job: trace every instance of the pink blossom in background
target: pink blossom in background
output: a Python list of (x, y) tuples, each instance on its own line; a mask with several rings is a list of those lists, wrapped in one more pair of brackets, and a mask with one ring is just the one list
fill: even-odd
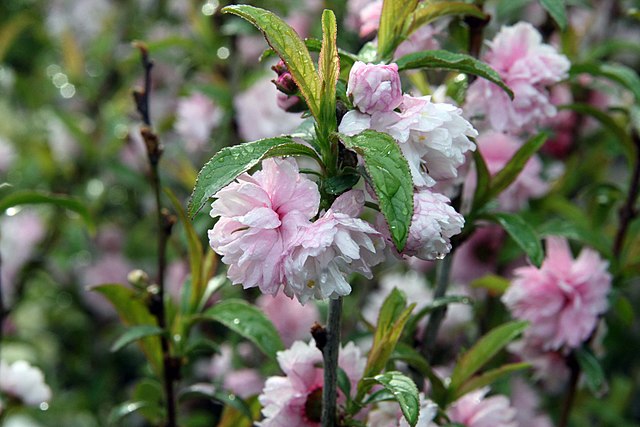
[(513, 102), (498, 86), (483, 79), (478, 79), (472, 83), (468, 91), (465, 111), (471, 115), (485, 115), (494, 130), (515, 133), (522, 131), (531, 131), (556, 114), (556, 108), (550, 101), (546, 87), (566, 78), (570, 64), (567, 58), (550, 45), (542, 43), (542, 36), (530, 23), (521, 22), (513, 26), (503, 28), (489, 44), (490, 48), (483, 59), (498, 72), (504, 81), (514, 92)]
[[(565, 158), (571, 150), (573, 143), (575, 126), (578, 124), (578, 114), (570, 110), (560, 110), (554, 117), (548, 120), (547, 125), (553, 129), (554, 133), (550, 139), (543, 145), (542, 151), (551, 155), (557, 158)], [(550, 91), (550, 100), (556, 106), (565, 105), (573, 103), (573, 97), (569, 86), (565, 84), (561, 84), (552, 87)]]
[[(369, 413), (367, 423), (367, 427), (409, 427), (408, 423), (404, 417), (398, 403), (394, 401), (392, 402), (379, 402), (376, 408)], [(424, 393), (419, 393), (420, 402), (419, 416), (415, 427), (433, 427), (436, 425), (432, 422), (437, 414), (438, 406), (431, 401), (425, 398)]]
[(394, 54), (394, 58), (398, 58), (413, 53), (428, 50), (435, 50), (440, 49), (440, 43), (435, 39), (435, 35), (439, 32), (433, 25), (423, 25), (411, 34), (408, 38), (398, 45)]
[(212, 130), (219, 125), (223, 115), (222, 110), (207, 96), (199, 92), (195, 92), (188, 97), (179, 98), (176, 114), (175, 128), (179, 135), (185, 141), (185, 147), (188, 152), (194, 153), (205, 148), (210, 136)]
[(13, 216), (5, 215), (0, 216), (0, 253), (2, 257), (2, 267), (0, 271), (2, 275), (2, 290), (4, 294), (6, 304), (12, 304), (17, 279), (20, 271), (33, 255), (38, 245), (45, 236), (46, 230), (42, 219), (38, 213), (34, 210), (27, 208), (20, 211)]
[(104, 296), (87, 288), (93, 286), (110, 283), (127, 283), (127, 275), (135, 268), (120, 252), (116, 251), (111, 252), (107, 251), (98, 253), (94, 258), (92, 262), (80, 271), (80, 281), (82, 288), (80, 294), (82, 298), (92, 311), (98, 315), (105, 318), (115, 317), (116, 311)]
[(235, 111), (239, 134), (242, 139), (249, 141), (278, 136), (289, 133), (296, 129), (303, 121), (299, 114), (286, 112), (278, 108), (277, 97), (278, 91), (271, 81), (269, 77), (265, 77), (243, 92), (236, 95), (233, 102)]
[(544, 350), (543, 347), (544, 343), (531, 339), (526, 338), (511, 343), (508, 347), (509, 351), (520, 358), (521, 360), (531, 364), (533, 368), (533, 380), (541, 381), (547, 391), (560, 393), (570, 377), (570, 371), (567, 365), (565, 356), (560, 351)]
[(258, 395), (263, 389), (265, 384), (265, 380), (256, 369), (247, 368), (229, 371), (225, 374), (223, 384), (224, 389), (233, 393), (243, 399)]
[(242, 284), (244, 288), (259, 287), (263, 293), (275, 294), (284, 280), (284, 255), (300, 228), (308, 226), (309, 220), (317, 214), (320, 200), (320, 195), (316, 184), (300, 174), (296, 162), (291, 159), (269, 159), (262, 162), (262, 170), (250, 175), (245, 173), (217, 193), (210, 213), (213, 218), (220, 217), (217, 223), (208, 233), (211, 247), (222, 256), (222, 262), (229, 266), (227, 275), (234, 284)]
[(356, 134), (367, 128), (388, 133), (395, 138), (408, 161), (415, 186), (433, 186), (437, 180), (445, 180), (457, 177), (457, 170), (465, 161), (465, 153), (475, 150), (475, 145), (468, 138), (477, 136), (477, 132), (469, 122), (462, 117), (462, 110), (450, 104), (431, 102), (430, 97), (415, 97), (404, 95), (399, 113), (394, 111), (384, 112), (376, 112), (371, 115), (362, 113), (355, 110), (348, 112), (343, 118), (339, 128), (340, 132), (350, 135)]
[(448, 408), (447, 414), (451, 422), (463, 424), (466, 427), (519, 427), (515, 419), (516, 414), (516, 410), (510, 406), (509, 400), (506, 396), (498, 395), (487, 397), (490, 388), (486, 387), (481, 389), (471, 392), (461, 397)]
[(0, 363), (0, 391), (17, 399), (26, 405), (31, 406), (36, 406), (51, 399), (51, 389), (45, 382), (44, 375), (40, 369), (23, 360), (19, 360), (10, 364), (2, 360)]
[(6, 173), (9, 169), (13, 163), (16, 157), (16, 153), (12, 143), (8, 140), (0, 136), (0, 173)]
[(381, 14), (383, 2), (382, 0), (376, 0), (365, 5), (359, 10), (358, 17), (358, 22), (360, 27), (358, 32), (361, 38), (367, 38), (374, 35), (378, 30)]
[(345, 21), (346, 26), (350, 30), (354, 32), (359, 33), (362, 23), (360, 17), (360, 12), (368, 5), (379, 0), (348, 0), (346, 9), (347, 15)]
[(492, 225), (488, 225), (477, 229), (455, 252), (451, 268), (451, 278), (454, 283), (468, 284), (472, 281), (488, 274), (495, 273), (497, 266), (497, 257), (505, 238), (505, 233), (500, 226)]
[[(401, 255), (409, 257), (414, 256), (423, 260), (442, 259), (451, 249), (450, 238), (461, 232), (464, 225), (464, 217), (450, 206), (450, 200), (444, 195), (432, 192), (427, 189), (420, 189), (414, 192), (414, 212), (409, 231), (409, 236)], [(382, 216), (380, 215), (376, 223), (390, 242), (390, 234)]]
[[(507, 211), (517, 211), (526, 207), (528, 199), (540, 197), (548, 191), (549, 185), (541, 177), (543, 165), (539, 157), (535, 154), (527, 162), (521, 172), (511, 185), (500, 194), (498, 201), (501, 209)], [(489, 131), (480, 135), (476, 141), (478, 147), (485, 161), (489, 172), (492, 176), (501, 171), (522, 145), (521, 141), (515, 137), (504, 134), (500, 132)], [(470, 173), (467, 177), (465, 192), (472, 195), (476, 185), (476, 173)]]
[(608, 264), (592, 249), (584, 248), (575, 260), (566, 239), (558, 237), (548, 237), (546, 241), (546, 256), (541, 267), (528, 266), (516, 269), (514, 279), (502, 299), (515, 318), (529, 321), (530, 325), (524, 335), (526, 339), (540, 342), (543, 350), (558, 350), (564, 347), (575, 348), (588, 338), (595, 328), (599, 317), (607, 308), (607, 295), (611, 287), (611, 275), (607, 272)]
[(511, 389), (511, 403), (516, 412), (516, 420), (519, 427), (553, 427), (554, 425), (549, 416), (539, 411), (540, 402), (540, 398), (536, 392), (525, 380), (520, 377), (515, 377), (510, 381)]
[(310, 329), (313, 324), (320, 319), (317, 307), (313, 304), (302, 305), (297, 301), (289, 298), (283, 294), (280, 293), (274, 296), (266, 295), (261, 295), (255, 303), (272, 322), (278, 331), (286, 348), (291, 346), (294, 341), (303, 340), (308, 340), (310, 337)]
[[(259, 400), (263, 407), (262, 412), (264, 418), (258, 425), (264, 427), (298, 426), (297, 427), (320, 426), (320, 411), (310, 413), (306, 410), (313, 408), (318, 408), (321, 401), (323, 382), (322, 354), (313, 341), (306, 343), (297, 340), (288, 350), (278, 352), (277, 357), (278, 362), (285, 376), (276, 376), (268, 378)], [(351, 383), (351, 390), (355, 391), (357, 382), (364, 372), (366, 360), (361, 354), (361, 350), (352, 343), (348, 344), (340, 349), (338, 364), (345, 372)], [(345, 398), (340, 391), (339, 402), (344, 402)]]
[(283, 292), (290, 296), (295, 295), (303, 304), (312, 297), (317, 299), (334, 298), (347, 295), (352, 291), (346, 278), (349, 274), (357, 272), (368, 278), (372, 278), (371, 268), (384, 260), (383, 249), (385, 245), (382, 235), (367, 222), (357, 218), (364, 204), (364, 193), (359, 190), (351, 190), (338, 197), (329, 210), (311, 225), (307, 226), (292, 245), (285, 265), (287, 282)]
[(352, 67), (349, 75), (349, 79), (347, 89), (347, 95), (351, 97), (354, 104), (361, 112), (371, 114), (375, 112), (386, 112), (391, 111), (398, 107), (402, 101), (402, 91), (397, 64), (393, 63), (388, 65), (384, 64), (376, 65), (357, 61)]

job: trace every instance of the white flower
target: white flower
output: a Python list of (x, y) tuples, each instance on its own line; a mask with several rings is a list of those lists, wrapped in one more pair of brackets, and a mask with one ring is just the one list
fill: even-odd
[(51, 399), (51, 390), (48, 385), (44, 382), (44, 376), (41, 370), (32, 366), (27, 362), (23, 360), (19, 360), (9, 365), (4, 361), (0, 361), (0, 391), (10, 395), (20, 400), (26, 405), (34, 406)]

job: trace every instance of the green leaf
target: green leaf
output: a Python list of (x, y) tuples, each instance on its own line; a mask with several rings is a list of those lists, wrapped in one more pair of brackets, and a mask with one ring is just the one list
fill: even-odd
[(513, 183), (524, 168), (531, 157), (536, 154), (545, 142), (548, 136), (546, 133), (540, 133), (523, 144), (502, 169), (492, 177), (491, 182), (490, 189), (487, 195), (487, 201), (496, 197)]
[(636, 72), (631, 68), (621, 64), (611, 63), (595, 63), (591, 63), (575, 64), (571, 66), (570, 73), (571, 76), (577, 76), (583, 73), (586, 73), (596, 77), (602, 77), (619, 84), (624, 87), (632, 93), (636, 99), (636, 102), (640, 102), (640, 78)]
[(269, 319), (257, 308), (240, 299), (232, 299), (223, 301), (208, 309), (201, 315), (196, 317), (196, 319), (204, 319), (217, 321), (237, 333), (253, 342), (264, 354), (273, 359), (275, 359), (277, 352), (285, 349), (277, 331)]
[(323, 187), (326, 192), (330, 194), (339, 195), (352, 188), (360, 179), (360, 175), (354, 174), (344, 174), (342, 175), (333, 176), (323, 180)]
[(554, 218), (536, 228), (538, 235), (542, 237), (551, 236), (562, 236), (582, 243), (595, 249), (603, 255), (609, 258), (611, 257), (612, 240), (591, 226), (585, 226), (576, 222), (567, 221), (566, 219)]
[(126, 346), (131, 343), (143, 338), (148, 337), (162, 335), (163, 333), (163, 329), (157, 326), (153, 325), (136, 325), (138, 326), (133, 326), (128, 329), (115, 341), (110, 350), (112, 352), (118, 351)]
[(8, 208), (20, 205), (37, 204), (48, 204), (66, 209), (78, 213), (92, 233), (95, 228), (95, 224), (92, 216), (84, 203), (76, 199), (66, 195), (51, 194), (37, 191), (16, 191), (5, 195), (0, 200), (0, 213), (5, 212)]
[(413, 53), (403, 56), (396, 61), (400, 71), (410, 69), (424, 68), (427, 69), (445, 69), (479, 76), (499, 86), (513, 99), (513, 93), (495, 70), (485, 63), (480, 61), (469, 55), (441, 50), (432, 50)]
[(431, 389), (431, 398), (441, 406), (445, 406), (446, 402), (447, 392), (444, 384), (440, 377), (435, 373), (427, 361), (417, 350), (410, 346), (401, 342), (398, 342), (391, 356), (391, 360), (398, 360), (406, 363), (415, 369), (426, 378), (429, 380)]
[(264, 158), (279, 157), (300, 156), (304, 156), (309, 157), (315, 160), (318, 164), (322, 166), (322, 162), (316, 151), (308, 146), (303, 144), (297, 143), (285, 143), (271, 148), (265, 153)]
[(580, 114), (586, 115), (598, 121), (603, 126), (612, 133), (616, 142), (620, 143), (622, 151), (626, 156), (628, 161), (632, 163), (635, 158), (635, 147), (630, 135), (625, 129), (616, 122), (611, 115), (597, 108), (587, 104), (579, 103), (575, 104), (562, 105), (557, 108), (560, 110), (569, 110), (574, 111)]
[(541, 5), (549, 14), (558, 25), (561, 31), (564, 31), (567, 27), (568, 23), (566, 13), (566, 9), (565, 0), (540, 0)]
[(348, 148), (352, 149), (363, 157), (366, 169), (370, 177), (375, 192), (378, 198), (380, 207), (389, 227), (392, 239), (398, 251), (402, 251), (406, 243), (413, 213), (413, 183), (408, 163), (394, 139), (390, 135), (370, 130), (366, 130), (352, 137), (340, 134), (340, 138)]
[[(377, 326), (374, 336), (374, 340), (368, 356), (367, 363), (365, 368), (364, 377), (371, 377), (382, 371), (390, 357), (415, 306), (415, 303), (406, 308), (406, 298), (403, 293), (396, 288), (391, 292), (386, 298), (379, 312)], [(364, 396), (368, 390), (366, 381), (361, 381), (358, 385), (358, 390), (356, 401), (360, 401)]]
[(513, 363), (507, 364), (495, 369), (486, 372), (478, 376), (472, 377), (468, 380), (458, 389), (450, 400), (454, 401), (466, 394), (472, 391), (492, 384), (501, 378), (511, 374), (511, 373), (527, 369), (531, 367), (530, 363), (520, 362), (518, 363)]
[[(289, 137), (276, 137), (246, 143), (239, 145), (224, 148), (214, 155), (203, 167), (199, 173), (189, 202), (188, 209), (189, 216), (192, 218), (201, 210), (205, 203), (221, 189), (230, 183), (241, 174), (247, 171), (269, 156), (283, 156), (282, 150), (275, 150), (277, 146), (286, 145), (298, 145)], [(299, 153), (291, 153), (295, 155)]]
[(452, 395), (457, 395), (458, 389), (473, 375), (487, 363), (499, 352), (518, 336), (527, 327), (528, 323), (521, 321), (515, 321), (504, 324), (493, 329), (480, 339), (473, 347), (463, 354), (454, 369), (451, 377), (451, 381), (449, 389)]
[(419, 397), (419, 391), (412, 379), (397, 371), (391, 371), (374, 377), (373, 380), (384, 387), (388, 391), (393, 394), (394, 397), (399, 404), (403, 414), (410, 426), (415, 426), (418, 420), (420, 404)]
[(509, 280), (503, 277), (491, 274), (490, 274), (474, 280), (471, 283), (471, 287), (476, 288), (481, 288), (486, 289), (493, 295), (502, 295), (508, 288), (510, 284)]
[(164, 403), (164, 394), (162, 384), (161, 382), (154, 378), (142, 378), (135, 386), (131, 399), (134, 402), (143, 402), (147, 404), (139, 409), (140, 413), (146, 418), (149, 423), (156, 425), (160, 424), (164, 416), (164, 410), (161, 409)]
[(322, 16), (322, 26), (323, 36), (322, 45), (319, 57), (319, 64), (318, 68), (320, 81), (320, 117), (316, 116), (318, 120), (319, 137), (329, 145), (329, 135), (336, 130), (337, 125), (336, 112), (336, 86), (340, 71), (340, 62), (336, 43), (337, 37), (337, 27), (335, 15), (329, 10), (324, 10)]
[(607, 384), (605, 374), (598, 360), (592, 352), (586, 347), (575, 349), (575, 356), (580, 367), (586, 378), (587, 385), (593, 394), (597, 397), (601, 397), (607, 388)]
[[(134, 289), (118, 284), (105, 284), (88, 288), (89, 290), (98, 292), (107, 298), (112, 305), (113, 305), (125, 326), (137, 326), (142, 325), (157, 326), (156, 318), (149, 311), (145, 303)], [(157, 376), (161, 377), (162, 371), (162, 355), (160, 341), (158, 337), (148, 336), (140, 340), (140, 345), (146, 357)]]
[(173, 192), (169, 188), (165, 187), (165, 192), (172, 204), (174, 209), (177, 213), (178, 217), (184, 228), (187, 238), (187, 243), (191, 274), (190, 288), (191, 292), (189, 300), (189, 305), (190, 309), (195, 309), (201, 298), (204, 291), (204, 278), (202, 273), (203, 257), (203, 247), (199, 237), (181, 204)]
[(378, 58), (383, 59), (390, 58), (398, 45), (406, 34), (403, 34), (406, 21), (414, 11), (418, 4), (418, 0), (384, 0), (381, 12), (380, 21), (378, 31)]
[(510, 213), (493, 213), (485, 216), (489, 220), (502, 226), (502, 227), (526, 254), (535, 266), (540, 267), (544, 258), (544, 252), (539, 237), (531, 226), (519, 215)]
[(476, 149), (473, 153), (474, 164), (476, 171), (476, 187), (474, 192), (472, 212), (483, 206), (489, 199), (488, 196), (491, 184), (491, 177), (486, 163), (479, 149)]
[(414, 12), (411, 17), (411, 22), (407, 36), (419, 28), (432, 22), (442, 17), (453, 15), (463, 15), (472, 16), (481, 19), (487, 19), (487, 15), (475, 5), (463, 2), (455, 1), (449, 2), (421, 3)]
[(247, 5), (232, 5), (222, 9), (222, 13), (231, 13), (241, 17), (260, 29), (271, 48), (278, 54), (285, 63), (312, 113), (316, 118), (320, 117), (320, 103), (321, 89), (320, 84), (313, 61), (305, 45), (293, 28), (272, 12), (259, 8)]
[[(147, 402), (140, 401), (134, 402), (129, 401), (118, 405), (111, 410), (109, 414), (107, 423), (110, 425), (114, 425), (120, 422), (123, 418), (136, 412), (144, 408), (149, 408), (151, 405)], [(157, 409), (160, 411), (160, 408)]]
[(339, 388), (347, 398), (349, 400), (351, 397), (351, 381), (346, 373), (342, 368), (338, 366), (337, 375), (337, 384)]

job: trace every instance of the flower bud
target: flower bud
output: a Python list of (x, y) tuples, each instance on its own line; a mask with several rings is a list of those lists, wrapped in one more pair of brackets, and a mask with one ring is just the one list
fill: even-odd
[(386, 112), (391, 111), (398, 107), (402, 101), (402, 93), (400, 79), (397, 64), (381, 65), (368, 64), (358, 61), (353, 66), (351, 70), (348, 83), (347, 94), (351, 97), (354, 104), (361, 112), (371, 114), (375, 112)]
[(287, 73), (280, 74), (277, 79), (272, 80), (272, 81), (278, 89), (281, 92), (287, 95), (294, 95), (298, 92), (298, 88), (292, 76), (289, 72), (285, 72)]

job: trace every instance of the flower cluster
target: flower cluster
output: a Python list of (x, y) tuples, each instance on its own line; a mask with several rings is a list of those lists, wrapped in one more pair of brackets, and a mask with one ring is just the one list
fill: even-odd
[(262, 170), (252, 175), (242, 174), (236, 181), (218, 192), (212, 205), (211, 216), (220, 218), (208, 235), (213, 249), (222, 256), (222, 261), (229, 266), (228, 276), (234, 284), (241, 284), (246, 288), (259, 287), (262, 292), (275, 295), (283, 284), (286, 295), (297, 297), (304, 304), (310, 297), (323, 298), (335, 298), (349, 294), (351, 289), (344, 276), (357, 272), (371, 278), (371, 267), (382, 261), (382, 250), (385, 245), (382, 235), (365, 222), (357, 217), (364, 203), (364, 195), (354, 190), (344, 194), (315, 222), (310, 221), (319, 213), (320, 195), (316, 184), (299, 173), (297, 164), (292, 159), (269, 159), (262, 162)]
[(485, 115), (494, 130), (513, 133), (532, 130), (556, 114), (556, 108), (551, 102), (546, 87), (566, 78), (570, 64), (567, 58), (550, 45), (542, 43), (542, 38), (539, 32), (529, 23), (520, 22), (512, 27), (503, 27), (490, 44), (490, 49), (483, 59), (498, 72), (504, 81), (514, 92), (513, 102), (497, 85), (482, 79), (476, 80), (468, 89), (466, 111), (472, 115)]

